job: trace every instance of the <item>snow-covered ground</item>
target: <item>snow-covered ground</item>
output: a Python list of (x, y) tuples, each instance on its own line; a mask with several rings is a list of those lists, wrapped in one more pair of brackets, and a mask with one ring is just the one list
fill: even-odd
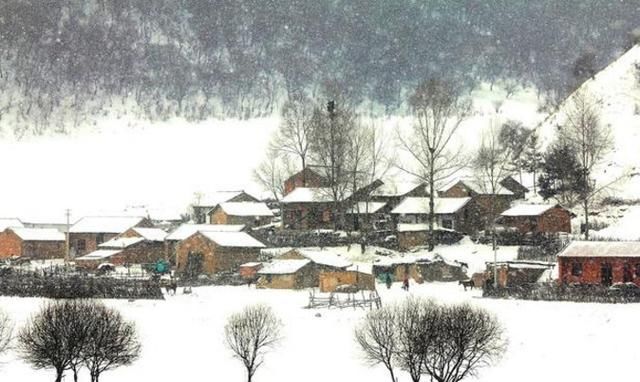
[[(294, 382), (358, 381), (383, 382), (389, 379), (384, 368), (365, 366), (353, 337), (353, 328), (366, 312), (360, 309), (328, 310), (309, 310), (304, 308), (309, 294), (305, 291), (258, 290), (245, 287), (195, 287), (191, 295), (178, 294), (163, 301), (105, 301), (137, 323), (144, 345), (141, 359), (132, 366), (104, 374), (101, 380), (124, 382), (145, 380), (156, 381), (240, 381), (244, 378), (242, 366), (224, 346), (222, 333), (226, 317), (248, 304), (263, 303), (271, 304), (284, 323), (284, 339), (278, 348), (267, 356), (267, 361), (255, 376), (256, 381)], [(640, 354), (635, 350), (637, 317), (640, 313), (640, 304), (610, 305), (482, 299), (479, 291), (466, 292), (456, 283), (429, 283), (411, 286), (409, 293), (404, 292), (396, 282), (389, 291), (379, 283), (383, 304), (399, 300), (411, 295), (430, 296), (446, 302), (466, 302), (486, 308), (495, 313), (504, 324), (509, 338), (509, 351), (501, 363), (493, 368), (484, 370), (478, 381), (494, 382), (531, 381), (596, 381), (627, 380), (640, 360)], [(2, 380), (43, 381), (52, 380), (52, 370), (34, 371), (11, 352), (0, 370)], [(20, 327), (38, 308), (43, 300), (2, 297), (0, 305)], [(407, 374), (401, 374), (400, 381), (410, 380)]]

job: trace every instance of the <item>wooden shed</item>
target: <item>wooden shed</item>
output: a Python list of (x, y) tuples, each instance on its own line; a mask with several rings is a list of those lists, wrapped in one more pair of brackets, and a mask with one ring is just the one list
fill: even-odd
[(313, 275), (315, 274), (311, 261), (307, 259), (285, 259), (281, 260), (273, 260), (269, 263), (265, 263), (263, 268), (257, 272), (259, 277), (255, 287), (270, 289), (302, 289), (316, 286)]
[(64, 233), (52, 228), (34, 228), (12, 227), (0, 232), (0, 259), (4, 259), (12, 257), (27, 257), (33, 259), (45, 259), (64, 258), (66, 250), (66, 239)]
[(640, 242), (624, 241), (573, 241), (558, 255), (559, 277), (561, 283), (570, 284), (584, 284), (609, 286), (615, 283), (625, 283), (632, 282), (640, 287)]
[(550, 262), (521, 260), (513, 260), (494, 263), (490, 262), (486, 262), (485, 281), (492, 282), (494, 275), (494, 267), (497, 267), (498, 282), (497, 285), (502, 288), (536, 283), (542, 279), (545, 274), (549, 275), (555, 264)]
[(503, 212), (497, 222), (504, 226), (514, 228), (520, 233), (524, 234), (529, 233), (538, 234), (561, 233), (571, 233), (571, 219), (573, 215), (569, 210), (557, 204), (519, 204)]
[(244, 225), (248, 227), (253, 227), (262, 226), (270, 223), (274, 215), (265, 203), (259, 202), (226, 202), (216, 205), (209, 213), (209, 223), (214, 225), (219, 224)]
[(248, 234), (243, 232), (198, 231), (179, 243), (176, 248), (176, 271), (196, 276), (202, 274), (211, 275), (220, 272), (235, 272), (241, 264), (249, 262), (257, 262), (260, 250), (266, 246)]

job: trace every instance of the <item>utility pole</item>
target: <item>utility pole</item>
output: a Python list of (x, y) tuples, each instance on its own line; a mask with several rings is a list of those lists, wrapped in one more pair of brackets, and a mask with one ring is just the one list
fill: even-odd
[(71, 213), (70, 209), (66, 209), (65, 211), (66, 219), (66, 232), (65, 239), (66, 237), (65, 244), (65, 262), (71, 261), (70, 260), (70, 235), (69, 230), (70, 232), (70, 213)]

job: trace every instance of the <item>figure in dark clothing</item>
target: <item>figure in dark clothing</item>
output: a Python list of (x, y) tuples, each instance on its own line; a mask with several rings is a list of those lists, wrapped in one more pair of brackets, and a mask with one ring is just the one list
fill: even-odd
[(402, 289), (404, 289), (406, 291), (410, 290), (409, 289), (409, 280), (408, 276), (405, 275), (403, 282)]
[(361, 240), (360, 244), (361, 248), (361, 253), (363, 254), (365, 253), (366, 245), (366, 239), (364, 236)]
[(389, 289), (390, 289), (392, 285), (392, 279), (390, 273), (386, 273), (385, 282), (388, 290)]

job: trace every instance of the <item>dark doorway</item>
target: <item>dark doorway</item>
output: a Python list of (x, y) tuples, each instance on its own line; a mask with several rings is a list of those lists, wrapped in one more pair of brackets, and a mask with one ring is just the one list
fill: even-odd
[(612, 269), (611, 264), (605, 263), (604, 262), (601, 266), (601, 281), (602, 285), (607, 286), (613, 285), (612, 284)]
[(625, 283), (632, 282), (633, 278), (633, 275), (632, 270), (630, 264), (624, 264), (623, 271), (623, 282)]

